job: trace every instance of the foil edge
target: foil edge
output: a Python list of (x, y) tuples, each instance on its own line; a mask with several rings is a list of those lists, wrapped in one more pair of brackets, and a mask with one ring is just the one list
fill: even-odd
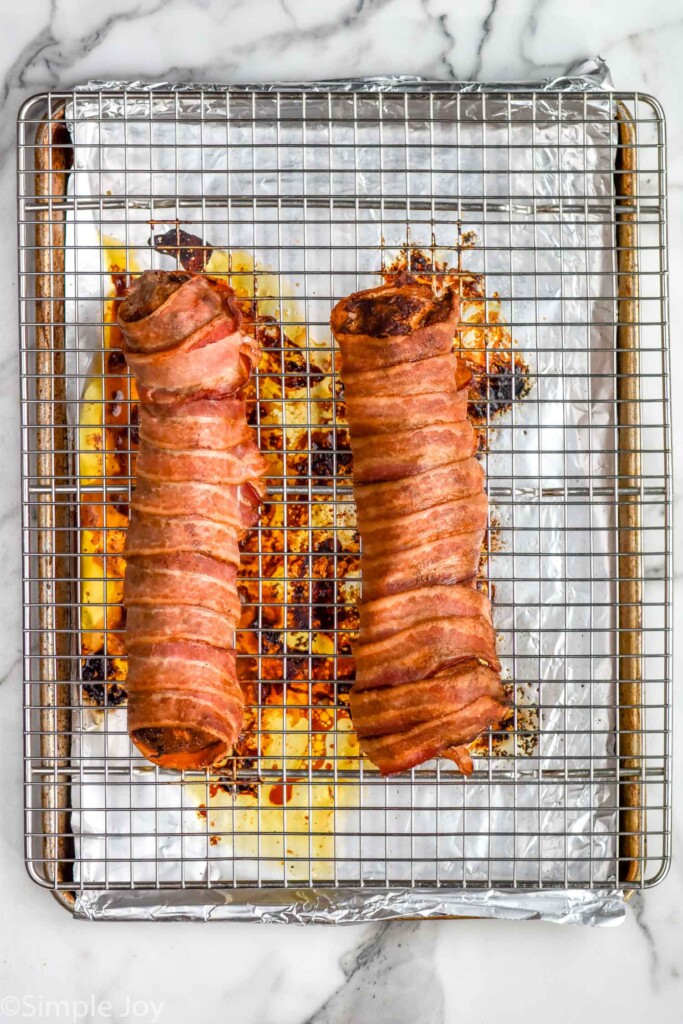
[(408, 75), (371, 76), (353, 79), (325, 79), (317, 81), (277, 81), (258, 83), (175, 83), (163, 81), (131, 80), (93, 80), (75, 85), (73, 92), (80, 93), (105, 91), (128, 92), (175, 92), (180, 93), (201, 91), (218, 93), (259, 91), (264, 92), (276, 92), (295, 89), (312, 92), (342, 91), (353, 92), (415, 91), (437, 88), (442, 91), (457, 93), (480, 93), (492, 91), (517, 92), (529, 91), (568, 92), (612, 91), (614, 87), (608, 66), (602, 57), (596, 56), (572, 64), (564, 74), (539, 81), (489, 82), (456, 81)]
[(353, 889), (338, 889), (327, 892), (310, 888), (285, 890), (193, 890), (162, 892), (157, 890), (117, 891), (86, 890), (77, 894), (73, 914), (74, 918), (90, 920), (244, 921), (253, 923), (308, 924), (362, 924), (396, 919), (481, 918), (516, 920), (539, 920), (552, 923), (606, 927), (621, 924), (625, 917), (625, 897), (621, 889), (529, 891), (525, 893), (495, 889), (475, 891), (461, 890), (440, 890), (427, 893), (408, 889), (384, 890), (364, 893)]

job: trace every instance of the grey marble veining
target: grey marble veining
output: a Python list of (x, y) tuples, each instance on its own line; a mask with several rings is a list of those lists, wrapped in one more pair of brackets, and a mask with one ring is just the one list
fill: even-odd
[(427, 1024), (441, 1024), (444, 1020), (444, 995), (435, 964), (436, 931), (421, 923), (407, 921), (384, 924), (373, 930), (368, 940), (343, 957), (341, 964), (346, 979), (327, 1001), (307, 1020), (306, 1024), (340, 1024), (347, 1021), (385, 1020), (405, 1024), (418, 1020)]
[[(672, 395), (680, 394), (683, 364), (678, 336), (683, 318), (683, 169), (683, 115), (681, 111), (683, 12), (679, 1), (606, 0), (474, 0), (462, 5), (449, 0), (64, 0), (25, 0), (5, 7), (0, 45), (0, 285), (8, 322), (0, 344), (0, 435), (3, 456), (0, 495), (0, 557), (4, 579), (0, 597), (0, 778), (4, 779), (0, 814), (0, 1020), (11, 1019), (13, 1005), (4, 998), (109, 999), (115, 1004), (111, 1019), (130, 1020), (125, 999), (162, 1000), (161, 1024), (193, 1019), (261, 1024), (398, 1024), (466, 1020), (565, 1024), (602, 1022), (680, 1024), (683, 1000), (683, 871), (679, 857), (663, 885), (635, 899), (623, 928), (592, 931), (522, 923), (459, 922), (407, 923), (340, 929), (270, 927), (90, 925), (74, 921), (26, 877), (22, 863), (21, 677), (17, 373), (14, 119), (19, 105), (30, 93), (97, 77), (236, 81), (323, 78), (397, 72), (452, 78), (527, 79), (556, 74), (580, 57), (598, 52), (608, 61), (616, 86), (651, 91), (661, 100), (668, 115), (673, 346)], [(674, 815), (674, 849), (682, 849), (683, 823), (680, 804)], [(681, 404), (674, 401), (674, 438), (680, 429)], [(677, 477), (683, 448), (675, 453)], [(105, 1018), (89, 1011), (88, 1021)]]

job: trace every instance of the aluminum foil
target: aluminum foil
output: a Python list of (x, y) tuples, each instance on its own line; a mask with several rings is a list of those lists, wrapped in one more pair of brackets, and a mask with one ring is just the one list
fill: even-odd
[[(482, 211), (480, 230), (493, 248), (468, 254), (473, 269), (485, 271), (488, 294), (511, 295), (511, 259), (516, 277), (507, 318), (515, 320), (515, 338), (535, 377), (534, 401), (517, 403), (511, 412), (518, 438), (526, 425), (529, 445), (512, 449), (503, 418), (488, 456), (488, 478), (503, 490), (527, 479), (531, 501), (497, 510), (508, 550), (491, 556), (491, 574), (498, 578), (495, 622), (503, 637), (499, 653), (508, 678), (524, 682), (524, 699), (531, 705), (542, 690), (545, 709), (537, 739), (526, 752), (516, 785), (422, 783), (411, 790), (397, 783), (362, 788), (362, 811), (336, 809), (338, 875), (364, 888), (331, 889), (322, 857), (319, 889), (298, 889), (295, 871), (281, 890), (282, 864), (246, 859), (238, 835), (213, 846), (198, 810), (204, 787), (182, 786), (172, 774), (135, 769), (112, 777), (110, 767), (130, 757), (123, 710), (108, 710), (109, 732), (99, 712), (83, 710), (73, 752), (88, 768), (87, 784), (72, 785), (77, 881), (82, 882), (74, 914), (94, 918), (180, 918), (349, 923), (403, 916), (476, 915), (604, 924), (621, 920), (624, 904), (617, 883), (617, 796), (613, 782), (529, 783), (523, 778), (563, 758), (566, 771), (582, 767), (590, 755), (594, 769), (613, 767), (615, 694), (613, 521), (602, 507), (533, 501), (533, 487), (587, 487), (613, 472), (614, 426), (612, 415), (613, 245), (609, 218), (589, 214), (583, 196), (611, 198), (614, 134), (610, 103), (598, 93), (611, 84), (604, 61), (584, 62), (558, 80), (511, 85), (437, 83), (461, 105), (459, 200), (480, 194), (482, 92), (486, 91), (486, 169), (504, 171), (494, 179), (516, 199), (509, 209)], [(79, 89), (66, 114), (75, 140), (74, 209), (68, 223), (67, 252), (68, 336), (75, 401), (92, 354), (101, 347), (101, 303), (106, 275), (99, 252), (103, 235), (121, 238), (123, 213), (88, 201), (92, 195), (128, 196), (128, 236), (139, 266), (175, 267), (172, 259), (149, 252), (149, 194), (155, 195), (153, 217), (201, 222), (214, 247), (250, 246), (252, 210), (222, 238), (224, 213), (211, 207), (212, 195), (273, 194), (274, 179), (253, 166), (246, 133), (244, 163), (226, 165), (225, 128), (219, 117), (202, 125), (145, 120), (146, 101), (132, 92), (169, 92), (169, 114), (180, 106), (205, 114), (225, 109), (225, 87), (203, 86), (203, 100), (182, 95), (198, 86), (134, 82), (94, 82)], [(561, 167), (557, 158), (557, 123), (530, 125), (531, 103), (556, 115), (557, 99), (523, 95), (530, 89), (562, 92), (588, 114), (587, 125), (565, 124)], [(336, 144), (335, 163), (356, 172), (331, 182), (326, 168), (320, 168), (321, 191), (376, 196), (377, 168), (355, 168), (341, 138)], [(289, 91), (420, 92), (430, 85), (417, 79), (400, 77), (339, 83), (283, 84)], [(372, 888), (407, 848), (415, 854), (414, 889)], [(425, 167), (410, 165), (413, 182), (447, 195), (447, 166), (439, 149)], [(330, 314), (325, 294), (346, 294), (348, 278), (340, 274), (309, 300), (308, 315), (321, 325)], [(497, 858), (500, 882), (515, 880), (529, 889), (473, 889), (488, 877), (487, 849)], [(301, 191), (301, 167), (295, 163), (277, 178), (281, 193)], [(284, 252), (282, 274), (291, 288), (305, 276), (293, 245), (290, 265)], [(564, 213), (543, 215), (542, 196), (555, 196), (569, 182)], [(307, 245), (329, 245), (329, 226), (307, 222)], [(382, 244), (405, 245), (405, 225), (382, 227)], [(371, 833), (381, 827), (391, 813), (391, 848)], [(377, 279), (369, 261), (358, 268), (360, 287)], [(497, 232), (510, 231), (511, 255), (495, 248)], [(170, 198), (179, 191), (197, 202), (178, 211)], [(327, 146), (323, 118), (306, 129)], [(571, 526), (585, 529), (568, 550), (563, 540)], [(184, 143), (177, 172), (168, 154), (177, 142)], [(368, 210), (368, 232), (378, 231), (379, 212)], [(502, 754), (495, 769), (512, 773), (514, 763)], [(513, 88), (520, 97), (496, 100), (495, 91)], [(267, 238), (257, 258), (264, 268), (270, 261)], [(153, 882), (176, 889), (130, 891)], [(201, 176), (192, 160), (201, 140)], [(567, 889), (541, 890), (563, 878)], [(591, 686), (571, 685), (573, 679), (592, 678)], [(288, 141), (273, 128), (270, 143)], [(417, 819), (425, 835), (409, 835)], [(533, 177), (526, 161), (534, 143)], [(229, 92), (243, 96), (249, 88), (236, 85)], [(543, 322), (534, 297), (543, 298)]]
[(83, 891), (77, 895), (74, 916), (97, 920), (236, 920), (257, 923), (311, 923), (354, 924), (398, 918), (478, 917), (512, 920), (540, 920), (561, 924), (615, 925), (621, 923), (624, 913), (623, 894), (618, 890), (516, 892), (492, 889), (479, 892), (463, 890), (441, 890), (431, 893), (405, 889), (373, 891), (344, 888), (328, 892), (318, 889), (255, 889), (246, 895), (229, 890), (202, 890), (166, 893), (161, 903), (157, 892), (145, 891), (113, 892)]
[(235, 92), (256, 90), (261, 91), (297, 90), (304, 89), (314, 92), (324, 92), (328, 90), (356, 92), (389, 92), (424, 89), (426, 85), (437, 85), (439, 90), (457, 93), (545, 91), (561, 91), (567, 93), (608, 90), (613, 88), (610, 71), (605, 61), (599, 56), (577, 62), (563, 75), (541, 81), (498, 83), (438, 81), (410, 75), (372, 76), (360, 79), (334, 79), (309, 82), (273, 81), (264, 83), (236, 84), (228, 86), (211, 83), (182, 83), (154, 82), (146, 80), (92, 80), (76, 87), (75, 92), (129, 92), (134, 91), (195, 92), (199, 89), (205, 92), (225, 93), (226, 87)]

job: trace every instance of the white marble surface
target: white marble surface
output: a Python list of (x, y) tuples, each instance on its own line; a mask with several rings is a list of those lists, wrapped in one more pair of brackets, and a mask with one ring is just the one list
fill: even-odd
[[(487, 80), (536, 78), (561, 71), (578, 58), (598, 53), (608, 61), (617, 87), (650, 91), (660, 99), (668, 115), (673, 366), (672, 394), (677, 397), (683, 374), (679, 335), (683, 319), (680, 283), (683, 266), (683, 9), (680, 0), (572, 0), (355, 0), (22, 0), (4, 5), (0, 41), (0, 231), (1, 289), (8, 322), (0, 343), (0, 415), (3, 461), (0, 507), (0, 556), (4, 577), (0, 607), (0, 777), (4, 780), (0, 808), (0, 1021), (17, 1016), (64, 1020), (238, 1021), (242, 1024), (366, 1024), (400, 1024), (466, 1020), (564, 1024), (601, 1022), (678, 1024), (683, 1017), (683, 858), (677, 857), (667, 881), (634, 901), (622, 928), (593, 930), (537, 924), (476, 922), (408, 923), (341, 929), (186, 925), (93, 925), (74, 921), (28, 879), (23, 869), (18, 451), (14, 127), (20, 101), (33, 92), (97, 77), (238, 81), (313, 78), (397, 72)], [(680, 850), (683, 815), (675, 813), (675, 846)], [(681, 423), (681, 405), (674, 401), (674, 437)], [(74, 1005), (51, 1007), (46, 1000), (72, 1000)]]

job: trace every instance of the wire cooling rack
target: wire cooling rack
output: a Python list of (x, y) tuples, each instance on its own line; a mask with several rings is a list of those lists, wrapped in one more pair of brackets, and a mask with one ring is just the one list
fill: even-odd
[[(26, 856), (32, 876), (70, 906), (88, 891), (230, 889), (251, 900), (258, 889), (306, 887), (371, 895), (386, 889), (490, 888), (519, 890), (650, 886), (665, 874), (669, 857), (671, 592), (664, 120), (655, 100), (639, 94), (497, 91), (469, 94), (425, 84), (391, 91), (298, 88), (51, 93), (29, 100), (19, 117), (19, 239), (21, 295), (26, 773)], [(493, 521), (482, 583), (490, 588), (513, 710), (504, 730), (479, 742), (470, 781), (441, 761), (386, 782), (357, 754), (346, 710), (359, 579), (348, 438), (327, 321), (334, 300), (377, 279), (402, 250), (419, 256), (423, 273), (439, 273), (439, 259), (460, 270), (480, 332), (464, 333), (486, 386), (478, 409)], [(249, 708), (248, 729), (236, 756), (219, 775), (162, 773), (135, 755), (127, 742), (120, 551), (134, 476), (135, 405), (111, 328), (111, 288), (144, 265), (173, 266), (173, 239), (144, 256), (148, 235), (187, 231), (184, 254), (211, 272), (228, 274), (255, 315), (265, 355), (256, 377), (252, 419), (269, 466), (267, 514), (244, 543), (240, 664)], [(491, 341), (502, 333), (518, 343), (503, 372)]]

